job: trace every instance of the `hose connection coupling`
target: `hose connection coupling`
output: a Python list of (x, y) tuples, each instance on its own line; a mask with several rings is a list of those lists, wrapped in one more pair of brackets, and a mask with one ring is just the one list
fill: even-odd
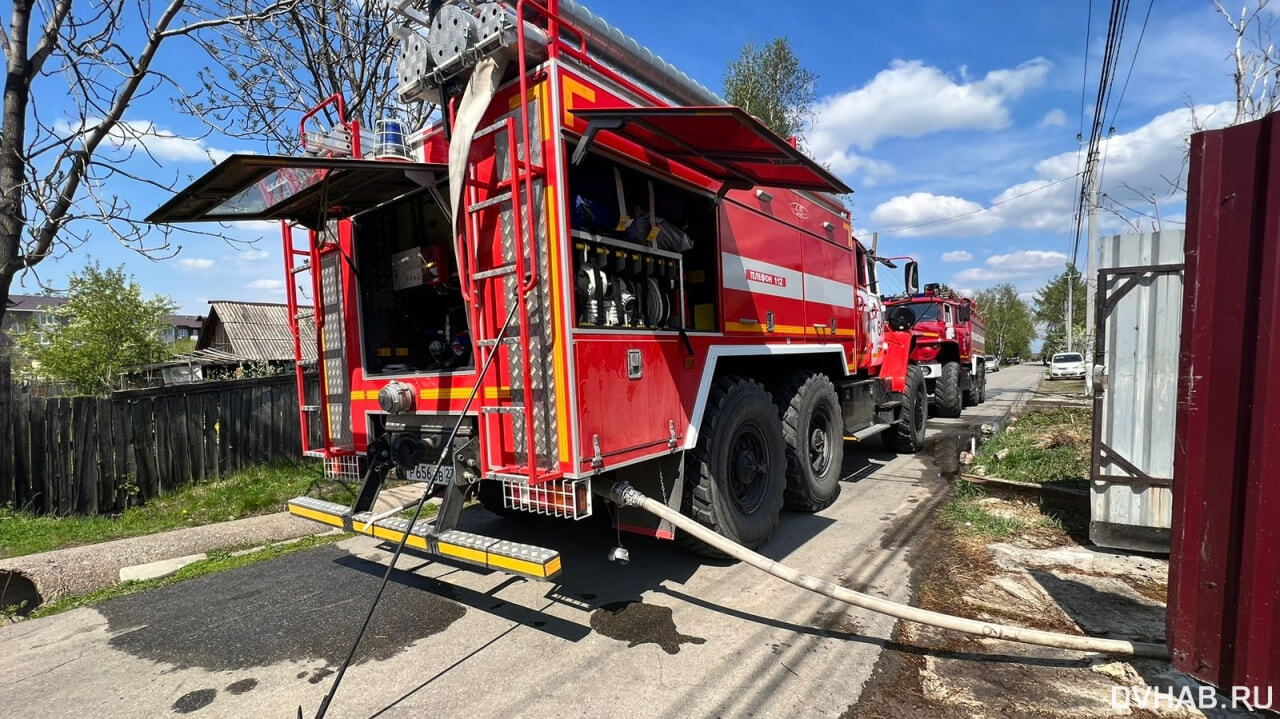
[(612, 485), (608, 495), (609, 499), (619, 506), (639, 506), (645, 496), (626, 481), (619, 481)]

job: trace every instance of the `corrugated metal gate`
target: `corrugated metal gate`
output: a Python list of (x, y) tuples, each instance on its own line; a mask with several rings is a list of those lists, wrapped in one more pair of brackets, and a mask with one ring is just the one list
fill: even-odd
[(1099, 259), (1095, 345), (1090, 540), (1100, 546), (1155, 552), (1168, 551), (1172, 503), (1174, 432), (1180, 328), (1183, 293), (1183, 232), (1117, 235), (1103, 240)]
[(1233, 686), (1274, 687), (1280, 683), (1280, 470), (1280, 290), (1280, 113), (1263, 120), (1192, 136), (1187, 206), (1186, 282), (1180, 364), (1174, 473), (1178, 490), (1174, 498), (1168, 628), (1174, 667), (1222, 688)]

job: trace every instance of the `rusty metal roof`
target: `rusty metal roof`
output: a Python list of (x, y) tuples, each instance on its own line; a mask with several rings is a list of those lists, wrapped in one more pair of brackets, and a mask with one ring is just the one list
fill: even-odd
[[(213, 349), (245, 361), (294, 361), (294, 343), (289, 321), (288, 307), (284, 304), (272, 303), (229, 301), (210, 301), (210, 311), (202, 329), (196, 350)], [(314, 360), (316, 353), (313, 326), (308, 322), (302, 322), (301, 327), (303, 360)], [(310, 306), (298, 309), (309, 314)]]

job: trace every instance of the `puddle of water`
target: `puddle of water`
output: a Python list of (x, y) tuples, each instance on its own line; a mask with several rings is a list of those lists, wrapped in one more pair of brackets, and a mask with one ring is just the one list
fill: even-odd
[(628, 649), (648, 643), (656, 644), (669, 654), (677, 654), (684, 643), (699, 645), (705, 643), (705, 638), (681, 634), (675, 625), (671, 608), (637, 601), (625, 601), (606, 604), (592, 613), (590, 620), (591, 627), (597, 632), (612, 639), (628, 642)]
[(233, 695), (240, 695), (252, 690), (257, 686), (258, 682), (255, 678), (247, 678), (233, 683), (227, 686), (226, 690)]

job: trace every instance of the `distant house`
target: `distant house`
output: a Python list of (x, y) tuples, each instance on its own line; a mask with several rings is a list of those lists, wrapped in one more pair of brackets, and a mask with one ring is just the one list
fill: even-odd
[(12, 295), (7, 299), (7, 307), (3, 321), (3, 325), (0, 330), (6, 332), (14, 328), (25, 329), (32, 325), (47, 321), (52, 310), (66, 302), (65, 298), (50, 296)]
[(179, 315), (175, 314), (167, 316), (169, 326), (165, 331), (165, 339), (167, 343), (172, 344), (183, 340), (198, 339), (204, 322), (204, 317), (197, 315)]
[[(66, 298), (53, 296), (11, 295), (7, 301), (7, 309), (4, 317), (2, 330), (6, 332), (14, 328), (22, 330), (36, 324), (50, 321), (52, 311), (66, 302)], [(167, 326), (164, 332), (164, 338), (167, 343), (172, 344), (180, 340), (198, 338), (205, 318), (198, 315), (175, 315), (167, 315)]]

